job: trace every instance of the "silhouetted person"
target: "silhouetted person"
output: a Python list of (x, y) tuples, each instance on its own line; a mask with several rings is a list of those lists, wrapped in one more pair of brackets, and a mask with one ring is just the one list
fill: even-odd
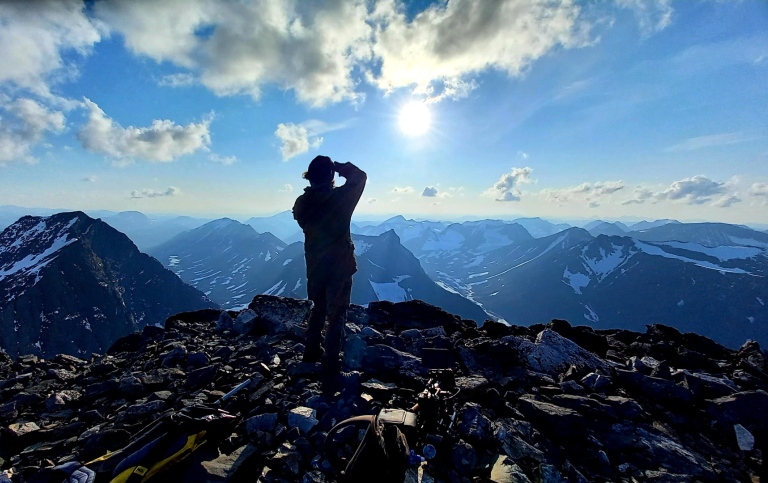
[[(340, 370), (339, 354), (343, 337), (347, 310), (350, 304), (352, 277), (357, 269), (350, 229), (351, 216), (362, 195), (367, 178), (366, 174), (352, 163), (333, 162), (328, 156), (318, 156), (313, 159), (303, 177), (311, 183), (304, 193), (298, 197), (293, 208), (293, 214), (305, 235), (305, 255), (307, 271), (307, 285), (308, 297), (315, 303), (309, 318), (303, 361), (312, 362), (321, 361), (325, 374), (331, 374)], [(334, 187), (334, 171), (347, 180), (342, 187)], [(324, 343), (321, 334), (327, 319), (328, 323)]]

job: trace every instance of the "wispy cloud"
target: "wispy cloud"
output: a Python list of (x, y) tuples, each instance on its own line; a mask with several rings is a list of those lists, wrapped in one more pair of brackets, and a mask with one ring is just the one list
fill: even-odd
[(559, 189), (544, 189), (539, 193), (546, 199), (560, 204), (569, 203), (573, 201), (587, 202), (588, 206), (593, 208), (599, 206), (599, 200), (602, 198), (622, 190), (626, 187), (621, 179), (616, 181), (601, 181), (593, 183), (585, 182), (579, 185), (571, 187)]
[(392, 190), (393, 193), (410, 193), (414, 192), (414, 188), (410, 186), (405, 186), (401, 187), (395, 186)]
[(662, 30), (671, 24), (674, 11), (671, 5), (671, 0), (617, 0), (617, 4), (621, 7), (631, 9), (638, 21), (641, 32), (647, 36)]
[(195, 76), (189, 73), (178, 73), (164, 76), (158, 81), (158, 85), (168, 87), (184, 87), (194, 85), (199, 82), (195, 77)]
[(768, 182), (756, 182), (751, 185), (749, 192), (750, 195), (759, 197), (763, 197), (768, 198)]
[(221, 164), (225, 166), (229, 166), (237, 163), (237, 158), (234, 156), (224, 156), (214, 153), (208, 154), (208, 159), (214, 163)]
[(673, 152), (688, 151), (692, 151), (702, 149), (743, 143), (751, 141), (759, 138), (759, 136), (754, 134), (742, 132), (732, 132), (730, 133), (723, 133), (696, 137), (687, 139), (679, 143), (665, 149), (665, 151)]
[(97, 181), (97, 177), (94, 175), (89, 175), (91, 176), (87, 176), (81, 179), (81, 181), (91, 183), (93, 183)]
[(178, 196), (182, 194), (181, 190), (176, 187), (171, 186), (163, 191), (149, 189), (135, 190), (130, 193), (130, 198), (135, 199), (147, 198), (168, 197)]
[(6, 113), (6, 119), (0, 118), (0, 166), (12, 161), (20, 161), (31, 163), (35, 161), (31, 153), (33, 147), (42, 141), (47, 132), (60, 133), (65, 129), (65, 115), (60, 111), (50, 110), (34, 100), (27, 98), (20, 98), (5, 105), (0, 104), (0, 113)]

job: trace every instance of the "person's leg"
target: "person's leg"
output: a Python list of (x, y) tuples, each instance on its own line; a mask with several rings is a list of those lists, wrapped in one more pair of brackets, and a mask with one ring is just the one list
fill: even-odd
[(325, 350), (323, 365), (331, 369), (339, 370), (340, 366), (339, 355), (344, 338), (344, 330), (351, 297), (352, 277), (347, 277), (329, 283), (326, 295), (328, 302), (328, 324), (326, 333), (324, 346)]
[(325, 282), (313, 279), (308, 281), (307, 287), (308, 293), (308, 297), (314, 304), (311, 310), (308, 322), (308, 327), (305, 336), (305, 348), (303, 360), (307, 362), (316, 362), (320, 360), (323, 354), (322, 344), (322, 333), (325, 323), (327, 311), (327, 297), (326, 299), (327, 286)]

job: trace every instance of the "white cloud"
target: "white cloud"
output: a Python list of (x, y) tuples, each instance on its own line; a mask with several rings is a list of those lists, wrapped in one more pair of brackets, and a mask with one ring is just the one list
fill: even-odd
[[(402, 87), (413, 86), (416, 93), (432, 96), (463, 97), (474, 87), (471, 76), (488, 69), (503, 71), (510, 76), (519, 76), (535, 60), (558, 46), (572, 47), (583, 45), (587, 39), (589, 27), (579, 16), (579, 7), (572, 2), (523, 2), (512, 0), (502, 0), (477, 2), (463, 1), (436, 2), (408, 22), (402, 3), (391, 0), (377, 3), (372, 16), (375, 26), (375, 41), (372, 47), (375, 57), (382, 62), (379, 72), (369, 72), (369, 79), (380, 88), (387, 91)], [(435, 92), (435, 84), (442, 88), (442, 92)]]
[(687, 204), (692, 205), (703, 204), (711, 200), (713, 196), (725, 193), (726, 190), (725, 183), (714, 181), (702, 175), (699, 175), (673, 182), (668, 189), (654, 195), (659, 199), (679, 200)]
[(285, 184), (284, 184), (282, 188), (277, 191), (284, 192), (291, 192), (293, 191), (293, 187), (291, 184), (287, 183)]
[(595, 197), (600, 197), (611, 194), (621, 190), (625, 187), (622, 180), (617, 181), (597, 182), (592, 187), (591, 195)]
[(523, 151), (519, 150), (517, 153), (519, 157), (520, 157), (525, 160), (529, 158), (529, 154)]
[(370, 204), (374, 203), (378, 200), (375, 198), (368, 198), (367, 203)]
[(93, 183), (97, 181), (97, 177), (95, 175), (92, 175), (82, 178), (83, 183), (84, 182), (86, 182)]
[(768, 182), (756, 182), (751, 185), (749, 192), (750, 195), (760, 197), (764, 197), (768, 198)]
[(198, 82), (196, 78), (191, 74), (189, 73), (177, 73), (175, 74), (167, 75), (161, 78), (158, 82), (159, 86), (174, 87), (182, 87), (194, 85)]
[(438, 195), (438, 189), (434, 187), (425, 187), (421, 195), (421, 196), (426, 197), (434, 197)]
[(671, 0), (617, 0), (618, 6), (632, 10), (639, 23), (640, 29), (643, 34), (647, 36), (660, 31), (670, 25), (674, 11), (670, 4)]
[(49, 110), (34, 100), (27, 98), (19, 98), (7, 104), (0, 105), (0, 113), (6, 113), (5, 117), (0, 117), (0, 166), (12, 161), (34, 162), (31, 152), (32, 148), (42, 140), (47, 132), (59, 133), (65, 129), (65, 115), (60, 111)]
[(76, 72), (72, 64), (66, 64), (62, 59), (62, 52), (74, 50), (84, 55), (101, 37), (99, 29), (84, 13), (85, 6), (82, 0), (16, 0), (0, 2), (0, 84), (9, 83), (21, 88), (30, 90), (45, 97), (49, 94), (48, 84), (61, 75), (71, 75)]
[(222, 156), (216, 153), (212, 153), (207, 156), (209, 160), (215, 163), (221, 164), (225, 166), (229, 166), (234, 164), (237, 162), (237, 158), (234, 156)]
[(394, 193), (410, 193), (414, 192), (414, 188), (410, 186), (399, 187), (397, 186), (392, 189), (393, 194)]
[(301, 125), (306, 128), (309, 136), (315, 136), (329, 132), (345, 129), (349, 127), (354, 121), (354, 119), (350, 119), (345, 121), (334, 123), (324, 121), (316, 119), (309, 119), (309, 120), (302, 122)]
[(169, 197), (178, 196), (182, 194), (181, 190), (176, 187), (170, 186), (165, 191), (161, 191), (150, 189), (135, 190), (131, 192), (130, 198), (135, 199), (146, 198)]
[(398, 0), (382, 0), (374, 4), (365, 0), (322, 2), (277, 1), (241, 2), (206, 0), (166, 0), (162, 2), (139, 2), (128, 0), (102, 0), (93, 6), (96, 16), (122, 35), (128, 48), (133, 52), (192, 71), (201, 83), (218, 95), (246, 94), (258, 99), (265, 84), (295, 92), (299, 101), (315, 106), (347, 100), (356, 101), (364, 98), (356, 88), (362, 78), (386, 91), (409, 86), (434, 100), (466, 97), (478, 85), (473, 76), (489, 69), (501, 70), (510, 76), (519, 76), (537, 59), (559, 46), (570, 48), (587, 44), (590, 25), (580, 15), (580, 7), (574, 2), (524, 2), (513, 0), (436, 2), (409, 20), (405, 14), (406, 5)]
[(748, 142), (758, 138), (756, 135), (743, 132), (731, 132), (690, 138), (667, 148), (665, 150), (670, 152), (691, 151), (713, 147), (723, 146)]
[(433, 186), (425, 187), (421, 194), (422, 197), (430, 197), (447, 198), (452, 196), (451, 192), (456, 192), (456, 188), (448, 188), (452, 191), (440, 191), (437, 187)]
[(713, 202), (713, 206), (724, 208), (730, 207), (732, 204), (737, 203), (743, 200), (735, 194), (726, 194), (714, 203)]
[(317, 149), (323, 143), (323, 138), (318, 136), (311, 138), (306, 127), (299, 124), (285, 123), (279, 123), (275, 135), (282, 140), (281, 150), (283, 161), (289, 160), (290, 158), (308, 151), (310, 147)]
[(623, 205), (639, 204), (643, 204), (654, 197), (654, 192), (650, 189), (639, 186), (634, 189), (634, 197), (621, 203)]
[(88, 123), (78, 132), (77, 136), (84, 148), (90, 151), (110, 156), (124, 162), (137, 158), (159, 162), (170, 162), (181, 156), (194, 153), (199, 150), (208, 150), (210, 145), (209, 118), (199, 123), (191, 123), (185, 126), (178, 125), (169, 120), (155, 120), (150, 127), (122, 127), (109, 117), (92, 101), (85, 99), (85, 105), (90, 111)]
[(242, 2), (199, 0), (165, 0), (161, 2), (145, 2), (109, 0), (96, 3), (94, 9), (97, 16), (123, 35), (127, 46), (135, 53), (147, 56), (159, 62), (168, 61), (178, 66), (199, 71), (199, 81), (218, 95), (246, 94), (258, 99), (264, 84), (273, 84), (285, 90), (293, 90), (300, 101), (316, 106), (361, 97), (356, 92), (352, 71), (357, 62), (370, 57), (369, 43), (371, 28), (366, 21), (367, 9), (365, 0), (326, 2), (302, 2), (284, 1)]
[(624, 182), (621, 179), (616, 181), (604, 181), (592, 183), (585, 182), (577, 186), (568, 188), (558, 189), (545, 189), (540, 192), (545, 198), (551, 201), (563, 204), (575, 200), (587, 202), (589, 207), (594, 207), (599, 206), (599, 199), (617, 192), (625, 188)]
[(509, 173), (503, 174), (495, 184), (485, 192), (486, 195), (491, 196), (497, 201), (519, 201), (521, 194), (518, 186), (522, 184), (527, 184), (531, 183), (530, 176), (533, 170), (529, 167), (519, 168), (513, 167)]

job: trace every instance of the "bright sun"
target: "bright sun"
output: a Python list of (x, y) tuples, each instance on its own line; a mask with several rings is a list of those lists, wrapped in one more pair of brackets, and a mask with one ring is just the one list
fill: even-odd
[(424, 134), (429, 130), (431, 121), (431, 113), (429, 108), (425, 103), (414, 101), (403, 106), (399, 115), (399, 127), (404, 134), (411, 136), (418, 136)]

